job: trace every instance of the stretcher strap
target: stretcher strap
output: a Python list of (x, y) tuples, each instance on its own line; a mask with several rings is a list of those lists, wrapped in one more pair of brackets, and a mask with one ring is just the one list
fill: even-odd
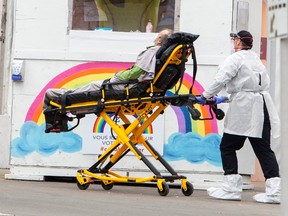
[(177, 95), (181, 87), (183, 80), (183, 78), (185, 70), (185, 63), (187, 59), (186, 58), (186, 44), (183, 44), (182, 47), (182, 53), (181, 60), (181, 64), (180, 68), (181, 67), (179, 71), (181, 72), (180, 77), (180, 83), (176, 92)]
[(197, 63), (195, 49), (192, 43), (191, 45), (192, 51), (191, 55), (193, 62), (193, 71), (192, 84), (189, 90), (189, 93), (192, 94), (192, 91), (196, 77), (197, 71)]
[(65, 92), (65, 93), (61, 95), (61, 112), (63, 113), (67, 112), (66, 111), (67, 95), (72, 92), (70, 91), (69, 91)]

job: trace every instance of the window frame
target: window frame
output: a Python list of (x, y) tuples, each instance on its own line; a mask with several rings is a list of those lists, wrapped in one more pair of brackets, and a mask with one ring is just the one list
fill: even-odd
[[(80, 30), (72, 29), (73, 19), (73, 8), (74, 0), (68, 0), (68, 13), (69, 11), (68, 18), (68, 22), (67, 33), (69, 36), (71, 30), (72, 31), (84, 31), (82, 32), (89, 31), (94, 31), (92, 30)], [(180, 16), (180, 12), (181, 0), (175, 0), (174, 18), (174, 27), (173, 31), (175, 32), (179, 31)], [(130, 33), (128, 32), (124, 32), (123, 30), (123, 33)]]

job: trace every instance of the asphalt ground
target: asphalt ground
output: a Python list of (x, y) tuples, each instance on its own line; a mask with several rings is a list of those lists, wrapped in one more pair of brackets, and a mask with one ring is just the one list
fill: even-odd
[(170, 188), (168, 196), (160, 196), (156, 187), (149, 185), (144, 186), (126, 185), (116, 185), (110, 190), (104, 190), (100, 184), (91, 184), (87, 190), (79, 190), (74, 180), (69, 181), (65, 180), (60, 181), (51, 179), (48, 181), (34, 181), (6, 180), (0, 170), (0, 215), (19, 216), (66, 216), (82, 215), (93, 216), (97, 215), (110, 216), (128, 216), (132, 215), (143, 216), (170, 216), (175, 215), (179, 216), (183, 215), (212, 216), (233, 216), (243, 215), (252, 216), (263, 216), (267, 215), (272, 216), (280, 215), (280, 205), (256, 203), (253, 199), (253, 195), (264, 191), (264, 183), (255, 183), (255, 188), (252, 190), (244, 190), (242, 194), (242, 201), (230, 201), (218, 200), (210, 198), (205, 190), (195, 190), (191, 196), (184, 196), (180, 188), (174, 187)]

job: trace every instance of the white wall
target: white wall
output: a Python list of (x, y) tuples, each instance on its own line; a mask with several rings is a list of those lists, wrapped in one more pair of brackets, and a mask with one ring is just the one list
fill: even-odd
[[(199, 58), (199, 64), (208, 64), (217, 65), (230, 52), (230, 40), (229, 33), (231, 32), (232, 14), (232, 1), (230, 0), (215, 1), (211, 0), (205, 1), (205, 3), (202, 1), (197, 1), (181, 0), (181, 7), (180, 30), (194, 33), (200, 35), (200, 36), (195, 45), (197, 50), (198, 60)], [(221, 11), (220, 13), (219, 8)]]
[(4, 49), (4, 56), (2, 56), (3, 61), (2, 65), (3, 67), (1, 73), (3, 73), (3, 84), (1, 92), (2, 96), (1, 98), (2, 100), (1, 109), (2, 113), (0, 115), (0, 141), (1, 139), (0, 146), (1, 151), (0, 160), (0, 168), (9, 168), (10, 152), (11, 130), (11, 119), (12, 97), (12, 86), (10, 69), (11, 69), (12, 44), (13, 36), (13, 20), (14, 20), (13, 16), (14, 14), (13, 1), (7, 1), (6, 29), (5, 30), (5, 41), (2, 45), (2, 49)]
[(287, 86), (288, 78), (287, 72), (288, 68), (288, 51), (287, 53), (288, 47), (288, 37), (281, 39), (281, 72), (282, 70), (281, 77), (281, 83), (280, 81), (281, 89), (281, 110), (280, 114), (281, 118), (281, 164), (280, 162), (281, 169), (280, 171), (282, 179), (281, 186), (282, 189), (281, 194), (281, 215), (284, 216), (288, 214), (288, 206), (284, 204), (287, 203), (288, 199), (288, 180), (287, 182), (288, 176), (288, 160), (287, 153), (288, 149), (287, 145), (288, 135), (287, 133), (288, 129), (288, 116), (287, 112), (288, 108), (287, 96), (288, 88)]
[[(16, 8), (14, 44), (14, 59), (22, 59), (25, 61), (24, 76), (24, 82), (13, 82), (13, 94), (10, 96), (13, 101), (13, 107), (12, 126), (11, 131), (12, 139), (19, 136), (19, 131), (25, 117), (24, 115), (37, 94), (46, 83), (58, 74), (66, 69), (82, 62), (93, 61), (105, 61), (134, 62), (137, 54), (153, 41), (156, 34), (114, 32), (80, 31), (67, 31), (69, 19), (68, 12), (68, 0), (17, 0)], [(232, 14), (232, 0), (224, 0), (220, 1), (208, 0), (204, 1), (192, 0), (182, 0), (180, 12), (180, 31), (190, 32), (201, 36), (195, 43), (199, 66), (197, 79), (201, 84), (205, 85), (210, 82), (217, 70), (217, 66), (231, 51), (229, 33), (231, 32)], [(261, 1), (249, 0), (251, 17), (250, 18), (249, 29), (253, 29), (254, 37), (260, 39), (255, 41), (254, 48), (259, 51), (260, 47), (261, 17)], [(187, 67), (192, 73), (191, 66), (192, 62), (190, 60)], [(220, 130), (224, 127), (219, 123)], [(15, 164), (22, 163), (16, 160)], [(167, 129), (166, 134), (169, 134), (169, 129)], [(21, 103), (21, 107), (17, 105)]]
[[(38, 59), (80, 60), (92, 61), (105, 59), (111, 61), (134, 61), (137, 54), (150, 43), (152, 42), (156, 34), (134, 33), (106, 32), (101, 32), (73, 30), (68, 31), (69, 17), (68, 4), (68, 0), (63, 0), (59, 1), (55, 0), (50, 1), (40, 0), (17, 0), (16, 11), (18, 11), (16, 14), (15, 48), (15, 58)], [(33, 5), (33, 7), (27, 7), (27, 5)]]
[[(195, 44), (195, 48), (197, 53), (198, 64), (200, 68), (197, 76), (197, 80), (202, 83), (209, 83), (212, 79), (217, 71), (217, 67), (231, 52), (230, 34), (232, 31), (233, 22), (232, 17), (233, 0), (226, 0), (216, 1), (212, 0), (200, 1), (182, 0), (181, 3), (180, 30), (201, 35)], [(248, 26), (255, 39), (254, 42), (253, 49), (255, 52), (260, 53), (261, 23), (262, 11), (262, 1), (246, 0), (249, 4), (249, 13), (250, 17)], [(206, 69), (206, 65), (210, 69), (212, 65), (212, 70)]]
[[(105, 49), (109, 53), (112, 62), (115, 58), (119, 61), (118, 55), (124, 56), (128, 55), (129, 60), (134, 60), (136, 54), (151, 42), (151, 40), (155, 35), (151, 34), (135, 33), (105, 32), (68, 30), (68, 0), (63, 0), (59, 1), (55, 0), (48, 1), (42, 0), (17, 0), (16, 9), (19, 13), (16, 13), (15, 50), (15, 58), (49, 59), (86, 60), (98, 60), (98, 58), (107, 58)], [(197, 54), (200, 64), (218, 65), (231, 51), (229, 33), (231, 32), (232, 18), (232, 0), (224, 0), (216, 2), (212, 0), (200, 1), (182, 0), (180, 10), (180, 31), (184, 31), (201, 35), (195, 44), (197, 50)], [(259, 25), (261, 22), (261, 7), (262, 1), (245, 0), (250, 4), (250, 12), (249, 29), (253, 34), (255, 38), (260, 38), (261, 29)], [(255, 41), (254, 46), (254, 50), (260, 52), (260, 39)], [(127, 58), (123, 57), (123, 61), (127, 61)], [(27, 5), (33, 5), (33, 7), (27, 7)], [(57, 5), (57, 7), (52, 6)]]
[(59, 50), (61, 51), (67, 48), (66, 40), (66, 36), (68, 25), (68, 1), (66, 0), (59, 1), (55, 0), (45, 1), (47, 0), (16, 0), (16, 18), (15, 45), (16, 51), (24, 49), (28, 51), (39, 50), (47, 51), (54, 50)]

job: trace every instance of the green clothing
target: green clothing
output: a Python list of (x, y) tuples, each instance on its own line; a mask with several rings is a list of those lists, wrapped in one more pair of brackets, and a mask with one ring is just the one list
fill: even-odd
[(145, 73), (145, 71), (138, 67), (134, 65), (134, 66), (129, 69), (121, 71), (116, 74), (116, 77), (122, 80), (126, 81), (130, 80), (134, 80), (138, 79), (141, 75)]

